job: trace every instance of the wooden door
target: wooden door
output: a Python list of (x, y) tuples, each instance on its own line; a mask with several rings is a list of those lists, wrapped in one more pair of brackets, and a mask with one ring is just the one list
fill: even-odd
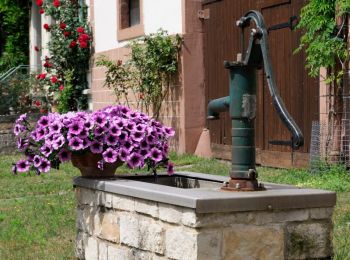
[[(301, 129), (305, 138), (305, 145), (297, 151), (292, 151), (290, 147), (273, 145), (268, 141), (285, 140), (290, 140), (291, 135), (280, 120), (272, 105), (272, 101), (268, 90), (263, 70), (258, 71), (258, 107), (256, 123), (256, 134), (257, 162), (265, 165), (281, 167), (304, 166), (308, 164), (308, 155), (310, 144), (311, 122), (318, 119), (319, 103), (319, 95), (318, 80), (309, 78), (304, 68), (305, 58), (304, 53), (292, 54), (299, 44), (300, 32), (286, 28), (269, 32), (269, 40), (272, 63), (276, 78), (277, 86), (288, 110)], [(203, 9), (210, 9), (210, 18), (204, 21), (204, 46), (206, 97), (207, 101), (228, 95), (228, 71), (223, 68), (223, 60), (235, 60), (236, 55), (241, 51), (239, 29), (235, 26), (235, 22), (248, 11), (252, 9), (258, 10), (263, 14), (267, 27), (287, 22), (291, 16), (299, 16), (301, 8), (305, 1), (301, 0), (260, 0), (256, 1), (246, 0), (224, 0), (220, 1), (211, 1), (203, 5)], [(213, 152), (218, 157), (230, 159), (231, 129), (231, 123), (228, 113), (224, 113), (219, 121), (207, 122), (211, 135)]]

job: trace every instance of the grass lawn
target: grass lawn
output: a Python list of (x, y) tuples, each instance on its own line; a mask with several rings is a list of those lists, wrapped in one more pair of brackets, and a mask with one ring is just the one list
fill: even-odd
[[(74, 193), (71, 179), (80, 173), (69, 164), (63, 165), (59, 171), (54, 170), (47, 174), (39, 176), (13, 176), (10, 171), (12, 162), (16, 161), (16, 156), (0, 156), (0, 259), (74, 259), (75, 221), (75, 206)], [(334, 239), (335, 259), (342, 260), (350, 258), (350, 176), (342, 167), (334, 167), (322, 171), (327, 173), (310, 175), (307, 171), (299, 170), (282, 170), (266, 168), (259, 168), (259, 179), (270, 182), (294, 184), (303, 187), (309, 187), (327, 189), (337, 191), (338, 200), (334, 215)], [(227, 175), (229, 168), (229, 164), (214, 160), (208, 160), (188, 155), (179, 156), (172, 154), (172, 159), (177, 166), (186, 166), (185, 170)], [(119, 172), (126, 171), (122, 167)]]

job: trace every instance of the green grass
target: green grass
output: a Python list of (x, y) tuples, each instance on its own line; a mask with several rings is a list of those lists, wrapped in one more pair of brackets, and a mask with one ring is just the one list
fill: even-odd
[[(75, 205), (74, 192), (72, 186), (72, 178), (79, 175), (78, 171), (69, 164), (64, 164), (59, 171), (53, 170), (48, 174), (37, 176), (33, 175), (29, 176), (21, 175), (15, 176), (11, 175), (11, 163), (17, 160), (17, 156), (0, 156), (0, 259), (74, 259), (75, 223)], [(350, 242), (350, 175), (343, 167), (335, 166), (327, 169), (322, 168), (319, 173), (311, 174), (304, 170), (284, 170), (268, 168), (259, 168), (259, 179), (266, 182), (293, 184), (302, 187), (307, 187), (327, 189), (337, 191), (338, 199), (334, 214), (334, 240), (335, 260), (350, 259), (350, 252), (349, 248)], [(223, 175), (227, 175), (230, 167), (229, 163), (216, 160), (202, 159), (192, 155), (178, 155), (172, 152), (170, 158), (180, 170), (192, 171)], [(121, 167), (118, 172), (125, 172), (127, 168)], [(138, 174), (141, 171), (133, 171)]]

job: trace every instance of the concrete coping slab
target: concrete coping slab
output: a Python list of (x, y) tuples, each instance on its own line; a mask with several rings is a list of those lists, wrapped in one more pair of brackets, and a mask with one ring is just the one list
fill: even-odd
[[(263, 183), (266, 189), (265, 191), (245, 192), (235, 192), (223, 191), (219, 188), (223, 182), (227, 181), (229, 177), (183, 171), (177, 172), (174, 176), (218, 183), (216, 188), (189, 188), (187, 189), (167, 186), (141, 181), (146, 175), (129, 176), (119, 176), (113, 179), (89, 179), (81, 177), (74, 178), (73, 183), (75, 186), (127, 196), (195, 209), (196, 213), (236, 212), (240, 211), (277, 210), (330, 207), (333, 207), (336, 202), (336, 192), (314, 189), (306, 189), (293, 186), (268, 183)], [(164, 174), (159, 175), (164, 177)]]

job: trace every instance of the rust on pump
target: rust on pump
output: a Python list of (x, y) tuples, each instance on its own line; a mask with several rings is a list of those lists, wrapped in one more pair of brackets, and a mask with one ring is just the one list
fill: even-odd
[[(223, 185), (222, 190), (231, 191), (255, 191), (264, 190), (264, 186), (257, 181), (258, 175), (256, 170), (255, 155), (254, 121), (256, 116), (256, 71), (264, 67), (265, 74), (273, 104), (280, 118), (291, 134), (291, 140), (277, 141), (272, 141), (282, 145), (288, 145), (293, 149), (297, 149), (303, 145), (304, 141), (303, 134), (298, 126), (287, 110), (278, 92), (272, 68), (268, 45), (268, 34), (262, 14), (258, 11), (252, 10), (237, 21), (237, 26), (241, 28), (242, 54), (237, 55), (237, 61), (230, 62), (225, 60), (224, 65), (230, 72), (229, 96), (224, 97), (210, 101), (208, 105), (208, 112), (207, 119), (212, 120), (219, 119), (219, 112), (229, 111), (231, 119), (232, 127), (231, 133), (232, 139), (232, 154), (230, 178), (228, 182)], [(250, 36), (247, 49), (244, 53), (244, 33), (253, 21), (256, 27), (250, 30)]]

